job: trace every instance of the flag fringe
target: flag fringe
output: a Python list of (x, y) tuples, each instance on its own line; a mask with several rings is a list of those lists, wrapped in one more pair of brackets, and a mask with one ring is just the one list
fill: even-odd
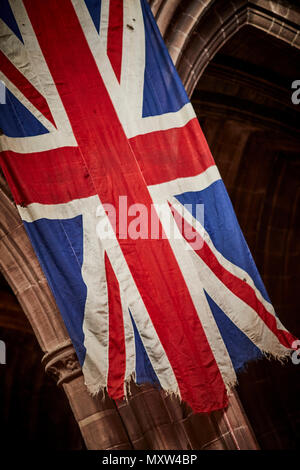
[[(236, 369), (236, 373), (245, 372), (246, 372), (251, 364), (256, 363), (262, 360), (262, 359), (266, 359), (269, 361), (274, 361), (274, 360), (278, 361), (283, 365), (287, 364), (288, 361), (293, 351), (293, 349), (287, 349), (287, 351), (285, 352), (280, 353), (280, 354), (267, 351), (260, 350), (262, 354), (261, 356), (254, 359), (248, 361), (241, 367), (237, 370)], [(224, 380), (227, 390), (228, 391), (229, 391), (238, 385), (239, 382), (237, 376), (235, 382), (229, 383), (227, 384), (225, 380)]]
[(288, 360), (291, 356), (291, 353), (295, 350), (291, 348), (292, 349), (287, 349), (287, 351), (279, 354), (273, 353), (269, 351), (262, 351), (264, 357), (268, 360), (275, 360), (279, 361), (282, 365), (286, 364)]
[[(104, 401), (107, 396), (109, 396), (107, 384), (102, 384), (104, 383), (99, 382), (92, 384), (88, 384), (85, 382), (86, 388), (87, 386), (88, 391), (92, 397), (97, 397)], [(139, 385), (136, 381), (136, 372), (134, 371), (126, 377), (124, 381), (124, 394), (123, 399), (128, 402), (129, 398), (133, 395), (132, 387), (133, 383), (136, 387), (140, 387), (143, 385), (147, 385), (147, 382)], [(167, 396), (172, 397), (176, 397), (181, 403), (182, 400), (179, 388), (178, 386), (176, 390), (174, 390), (163, 388), (158, 385), (156, 386), (154, 385), (158, 390), (163, 392)], [(148, 382), (149, 385), (153, 385), (152, 383)]]
[[(263, 356), (245, 363), (243, 367), (238, 372), (246, 371), (249, 365), (254, 362), (257, 362), (265, 358), (270, 361), (275, 360), (279, 361), (282, 365), (286, 364), (293, 350), (294, 349), (287, 349), (287, 351), (279, 354), (268, 351), (261, 351)], [(128, 403), (131, 396), (133, 396), (132, 386), (133, 384), (137, 387), (141, 387), (143, 385), (147, 385), (147, 382), (139, 385), (136, 381), (136, 372), (134, 371), (126, 377), (124, 381), (124, 395), (122, 399)], [(104, 402), (107, 396), (109, 396), (107, 385), (100, 382), (93, 384), (89, 384), (85, 383), (89, 392), (92, 397), (97, 397)], [(181, 404), (183, 401), (178, 386), (176, 390), (167, 389), (157, 385), (156, 387), (164, 396), (178, 399)], [(227, 393), (230, 394), (238, 384), (238, 379), (236, 375), (235, 378), (223, 378)], [(154, 385), (149, 382), (148, 384)]]

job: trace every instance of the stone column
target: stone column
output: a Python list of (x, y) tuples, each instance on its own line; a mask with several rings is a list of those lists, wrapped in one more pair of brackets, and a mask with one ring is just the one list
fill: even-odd
[(123, 450), (132, 448), (131, 444), (128, 439), (127, 434), (119, 415), (114, 402), (107, 397), (92, 397), (88, 392), (83, 379), (82, 371), (75, 352), (70, 340), (67, 340), (43, 356), (42, 363), (44, 364), (46, 372), (50, 374), (56, 381), (58, 386), (62, 386), (69, 400), (72, 410), (77, 421), (86, 444), (87, 448), (92, 450), (99, 449), (106, 449)]

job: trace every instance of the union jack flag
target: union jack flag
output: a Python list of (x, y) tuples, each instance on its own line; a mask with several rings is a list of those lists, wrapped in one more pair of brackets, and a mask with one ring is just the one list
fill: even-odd
[[(118, 399), (126, 395), (127, 385), (133, 378), (138, 384), (150, 382), (180, 396), (197, 412), (207, 412), (225, 407), (227, 403), (227, 390), (236, 383), (236, 372), (265, 353), (281, 358), (290, 354), (294, 338), (283, 326), (274, 311), (239, 226), (225, 188), (185, 91), (173, 65), (146, 0), (1, 0), (0, 38), (1, 42), (1, 79), (6, 85), (6, 104), (0, 104), (1, 150), (0, 161), (28, 234), (55, 298), (80, 361), (87, 386), (93, 394), (106, 388), (111, 398)], [(164, 215), (157, 213), (157, 222), (163, 236), (129, 238), (118, 218), (114, 227), (104, 207), (110, 205), (120, 210), (119, 201), (126, 196), (128, 206), (139, 204), (148, 209), (163, 203)], [(179, 228), (183, 222), (194, 229), (196, 246)], [(179, 236), (168, 236), (167, 217), (175, 219)], [(105, 221), (111, 235), (101, 237), (97, 230), (98, 220)], [(196, 208), (200, 203), (204, 208), (204, 219), (198, 216)]]

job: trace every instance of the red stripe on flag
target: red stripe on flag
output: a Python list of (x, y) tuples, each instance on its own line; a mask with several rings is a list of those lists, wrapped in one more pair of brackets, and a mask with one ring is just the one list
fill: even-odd
[(195, 117), (187, 123), (184, 127), (169, 129), (170, 130), (152, 132), (144, 135), (139, 135), (129, 140), (137, 158), (147, 185), (154, 185), (179, 178), (195, 176), (201, 173), (211, 166), (215, 164), (207, 143), (198, 121)]
[(1, 69), (4, 74), (22, 93), (35, 107), (38, 110), (55, 126), (55, 123), (47, 102), (46, 100), (39, 92), (17, 69), (7, 58), (0, 50), (0, 57)]
[(121, 77), (122, 52), (123, 34), (123, 0), (111, 0), (109, 8), (109, 19), (107, 37), (107, 54), (109, 58), (116, 76), (119, 82)]
[[(277, 328), (276, 319), (270, 312), (268, 312), (263, 304), (257, 297), (253, 288), (246, 282), (234, 275), (221, 265), (211, 249), (198, 232), (196, 232), (188, 222), (182, 218), (180, 214), (170, 205), (176, 222), (183, 236), (192, 247), (191, 240), (185, 237), (185, 233), (193, 233), (194, 237), (192, 243), (202, 247), (201, 249), (193, 249), (197, 254), (206, 264), (210, 269), (230, 291), (252, 308), (264, 322), (269, 329), (276, 335), (280, 343), (287, 348), (291, 348), (293, 343), (296, 339), (291, 333)], [(185, 226), (185, 230), (181, 230), (184, 224)]]
[(92, 184), (88, 171), (81, 158), (78, 147), (66, 147), (37, 153), (25, 154), (20, 154), (9, 151), (4, 152), (0, 152), (0, 160), (2, 168), (11, 190), (16, 203), (23, 206), (36, 202), (44, 204), (52, 204), (65, 203), (75, 199), (88, 197), (97, 194)]
[[(24, 2), (49, 68), (53, 77), (71, 123), (82, 156), (90, 172), (93, 183), (102, 202), (112, 204), (117, 208), (120, 195), (128, 195), (128, 205), (136, 203), (144, 204), (150, 212), (152, 202), (139, 166), (124, 133), (88, 45), (70, 0), (49, 0), (37, 3), (30, 0)], [(227, 404), (226, 388), (173, 252), (168, 241), (164, 239), (156, 240), (148, 239), (128, 240), (118, 240), (133, 277), (176, 376), (179, 385), (182, 398), (190, 404), (195, 411), (210, 411), (222, 408)]]
[(109, 315), (109, 363), (107, 385), (108, 394), (116, 400), (124, 397), (124, 380), (126, 368), (126, 356), (124, 330), (123, 314), (120, 296), (119, 284), (107, 255), (105, 252), (105, 264), (107, 284), (108, 293)]

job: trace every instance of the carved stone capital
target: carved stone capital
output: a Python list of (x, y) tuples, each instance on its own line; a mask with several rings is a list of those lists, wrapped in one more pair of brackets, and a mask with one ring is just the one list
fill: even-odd
[(73, 346), (69, 339), (51, 351), (44, 355), (42, 362), (45, 367), (45, 371), (54, 378), (57, 382), (58, 386), (73, 379), (81, 374), (82, 370)]

